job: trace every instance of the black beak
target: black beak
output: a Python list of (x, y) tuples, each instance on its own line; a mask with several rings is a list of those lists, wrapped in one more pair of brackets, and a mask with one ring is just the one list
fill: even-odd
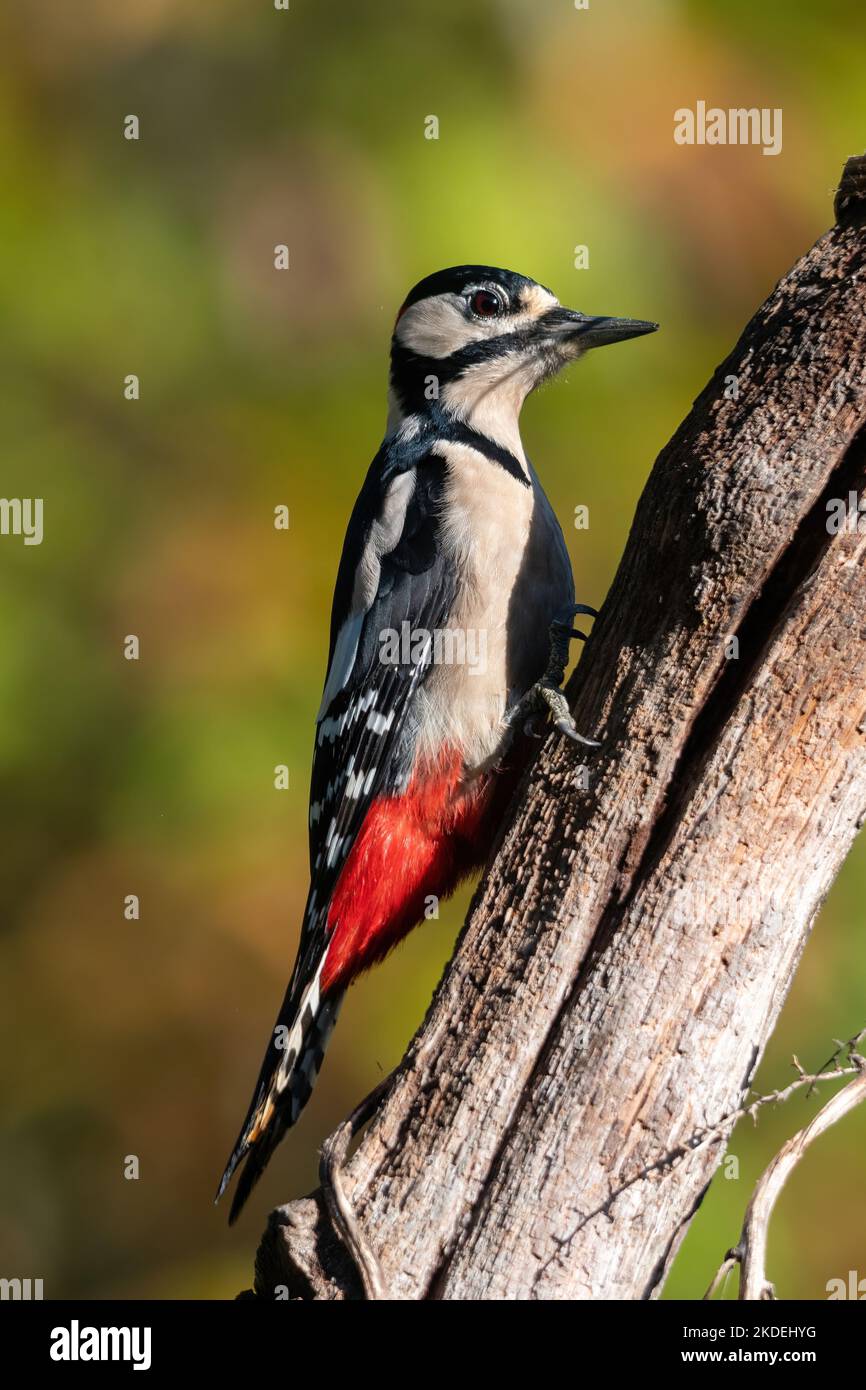
[(646, 334), (656, 331), (660, 325), (654, 322), (606, 316), (588, 316), (573, 310), (559, 308), (548, 311), (538, 323), (556, 337), (561, 337), (568, 341), (573, 341), (581, 347), (588, 349)]

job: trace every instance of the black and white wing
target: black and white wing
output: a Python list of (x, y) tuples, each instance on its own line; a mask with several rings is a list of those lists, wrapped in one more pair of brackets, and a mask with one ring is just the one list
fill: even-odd
[[(430, 670), (432, 655), (429, 644), (412, 640), (420, 633), (431, 633), (445, 624), (453, 605), (457, 577), (442, 555), (441, 532), (445, 465), (418, 436), (408, 445), (398, 438), (385, 443), (371, 466), (352, 513), (340, 562), (332, 610), (329, 664), (317, 722), (310, 797), (310, 884), (297, 958), (280, 1017), (316, 1012), (320, 995), (318, 983), (326, 955), (329, 907), (339, 876), (376, 797), (403, 791), (411, 775), (418, 732), (413, 698)], [(394, 641), (403, 646), (394, 660)]]
[(381, 794), (401, 792), (411, 774), (417, 730), (413, 711), (414, 695), (429, 671), (432, 653), (418, 636), (444, 626), (452, 608), (456, 581), (452, 568), (444, 562), (440, 537), (445, 462), (430, 452), (430, 443), (417, 440), (410, 444), (384, 444), (368, 473), (350, 520), (338, 573), (332, 615), (328, 672), (318, 717), (310, 796), (310, 845), (311, 885), (297, 967), (324, 931), (328, 906), (336, 881), (374, 799)]
[(401, 791), (411, 774), (417, 731), (413, 716), (413, 698), (431, 666), (431, 648), (409, 641), (408, 660), (383, 659), (383, 637), (433, 631), (445, 624), (454, 601), (455, 577), (443, 558), (440, 537), (445, 464), (418, 435), (409, 443), (399, 437), (386, 443), (373, 461), (351, 517), (339, 568), (332, 614), (329, 665), (317, 728), (311, 786), (310, 831), (311, 883), (294, 970), (263, 1061), (253, 1098), (218, 1190), (220, 1196), (242, 1158), (248, 1158), (234, 1197), (230, 1219), (234, 1221), (278, 1141), (305, 1105), (340, 1004), (341, 994), (322, 996), (320, 981), (327, 950), (329, 906), (336, 882), (375, 797)]

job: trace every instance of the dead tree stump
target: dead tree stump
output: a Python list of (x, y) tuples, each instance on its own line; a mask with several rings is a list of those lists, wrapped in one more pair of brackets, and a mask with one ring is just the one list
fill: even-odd
[[(866, 167), (866, 156), (848, 161), (836, 201), (837, 222), (775, 287), (656, 462), (639, 503), (621, 565), (569, 690), (578, 725), (603, 741), (586, 759), (590, 789), (576, 773), (584, 751), (549, 736), (513, 807), (513, 816), (474, 900), (456, 951), (392, 1085), (342, 1176), (358, 1237), (378, 1270), (382, 1296), (399, 1299), (653, 1298), (724, 1151), (728, 1131), (693, 1153), (692, 1143), (740, 1104), (783, 1003), (813, 920), (866, 814), (866, 516), (857, 518), (866, 478)], [(257, 1259), (257, 1293), (307, 1298), (360, 1298), (362, 1285), (319, 1192), (273, 1213)]]

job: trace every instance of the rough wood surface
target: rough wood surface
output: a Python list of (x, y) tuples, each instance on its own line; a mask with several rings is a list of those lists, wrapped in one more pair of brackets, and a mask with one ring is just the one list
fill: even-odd
[[(677, 1162), (663, 1160), (738, 1105), (774, 1024), (816, 913), (866, 812), (866, 533), (827, 530), (827, 501), (861, 494), (866, 483), (866, 160), (847, 165), (834, 226), (779, 284), (700, 396), (651, 471), (617, 575), (569, 691), (579, 728), (603, 740), (587, 759), (589, 790), (577, 774), (581, 753), (557, 738), (547, 738), (473, 905), (459, 945), (389, 1093), (350, 1162), (342, 1181), (390, 1298), (652, 1298), (724, 1149), (721, 1141)], [(274, 1214), (260, 1254), (257, 1291), (269, 1298), (280, 1271), (297, 1266), (291, 1205)], [(305, 1297), (357, 1297), (358, 1285), (319, 1239), (320, 1267), (305, 1254)], [(306, 1199), (317, 1223), (328, 1223), (320, 1195)]]

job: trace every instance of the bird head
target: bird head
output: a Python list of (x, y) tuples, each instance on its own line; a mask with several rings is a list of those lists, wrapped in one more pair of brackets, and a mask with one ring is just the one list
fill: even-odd
[(409, 293), (396, 318), (391, 347), (389, 430), (396, 427), (408, 416), (429, 409), (433, 403), (494, 438), (513, 434), (523, 401), (532, 390), (590, 348), (653, 332), (659, 325), (635, 319), (592, 316), (562, 307), (551, 291), (526, 276), (489, 266), (465, 265), (442, 270), (420, 281)]

